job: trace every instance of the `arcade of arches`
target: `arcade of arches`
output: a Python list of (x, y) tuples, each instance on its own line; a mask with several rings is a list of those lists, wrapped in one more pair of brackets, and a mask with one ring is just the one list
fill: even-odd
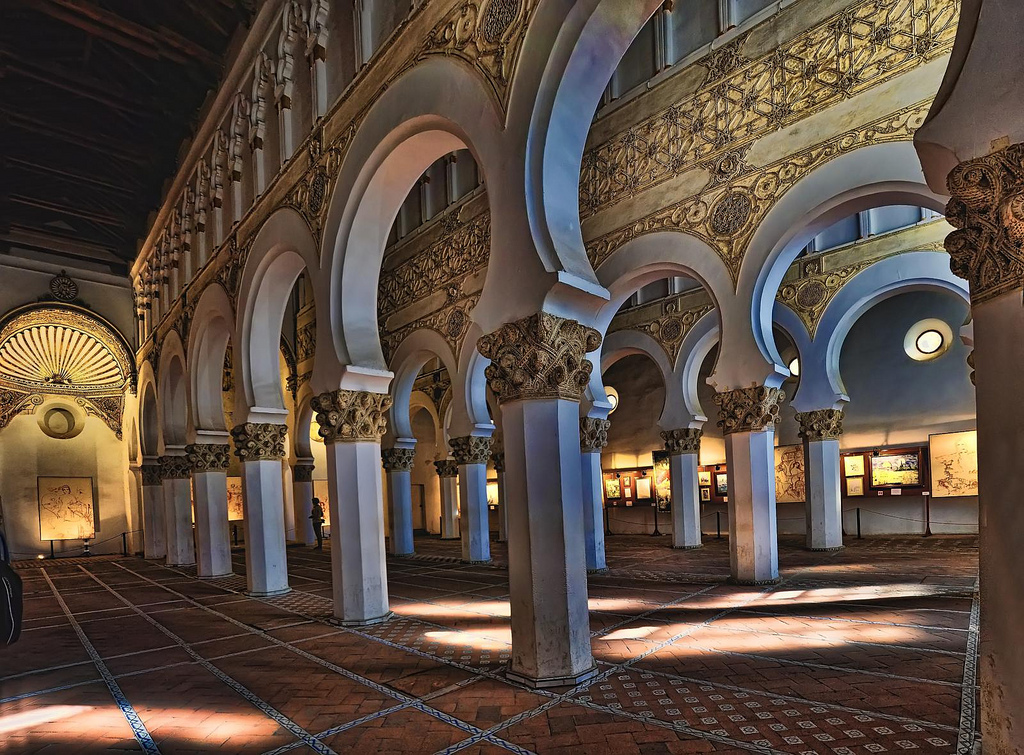
[[(23, 637), (0, 652), (0, 751), (633, 752), (1024, 752), (1024, 547), (1024, 415), (1017, 398), (1024, 369), (1024, 99), (1021, 6), (1011, 0), (223, 0), (215, 11), (189, 1), (174, 13), (222, 28), (204, 106), (182, 112), (155, 211), (125, 258), (71, 256), (75, 233), (100, 216), (80, 208), (30, 234), (14, 217), (0, 257), (0, 526), (26, 589)], [(199, 44), (183, 30), (143, 42), (146, 14), (118, 17), (112, 1), (23, 10), (93, 40), (101, 51), (151, 44), (156, 66)], [(131, 94), (112, 85), (92, 103)]]

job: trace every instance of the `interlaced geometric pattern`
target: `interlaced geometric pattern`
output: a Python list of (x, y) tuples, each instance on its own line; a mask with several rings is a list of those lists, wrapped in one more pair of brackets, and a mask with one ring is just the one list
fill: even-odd
[(581, 217), (587, 217), (707, 161), (711, 161), (759, 137), (785, 127), (949, 52), (952, 46), (959, 12), (959, 0), (866, 0), (845, 9), (761, 57), (749, 61), (743, 58), (745, 37), (699, 61), (709, 72), (700, 90), (585, 153), (580, 183)]

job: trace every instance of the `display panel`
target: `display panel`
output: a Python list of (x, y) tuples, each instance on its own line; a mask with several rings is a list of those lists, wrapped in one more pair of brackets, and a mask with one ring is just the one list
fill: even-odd
[(84, 477), (37, 477), (37, 484), (40, 526), (40, 539), (44, 541), (82, 539), (92, 539), (95, 535), (95, 515), (92, 478)]
[(852, 477), (846, 479), (846, 496), (864, 496), (864, 481), (862, 477)]
[(698, 482), (699, 486), (706, 486), (710, 487), (712, 484), (712, 473), (709, 471), (698, 471)]
[(662, 507), (670, 503), (671, 499), (671, 486), (670, 457), (668, 453), (664, 451), (657, 451), (653, 453), (654, 471), (654, 493)]
[(227, 499), (228, 517), (229, 521), (240, 521), (244, 519), (244, 513), (242, 489), (242, 477), (227, 477)]
[(650, 500), (652, 497), (652, 488), (650, 478), (644, 477), (637, 477), (635, 482), (636, 498), (639, 500)]
[(498, 498), (499, 498), (498, 491), (498, 481), (488, 481), (486, 485), (487, 503), (490, 508), (497, 508), (499, 503)]
[(618, 499), (622, 497), (621, 488), (619, 479), (613, 477), (605, 480), (605, 496), (609, 499)]
[(711, 501), (711, 491), (710, 487), (700, 487), (700, 497), (701, 501)]
[(863, 477), (865, 473), (864, 457), (861, 453), (856, 455), (846, 456), (843, 458), (844, 472), (844, 476), (849, 477)]
[(922, 482), (920, 450), (871, 455), (871, 487), (876, 488), (920, 486)]
[(717, 496), (723, 497), (728, 495), (728, 480), (726, 472), (719, 472), (714, 475), (715, 483), (715, 491)]
[(778, 503), (789, 503), (802, 502), (806, 499), (805, 486), (805, 466), (803, 445), (794, 445), (775, 448), (775, 473), (776, 499)]
[(978, 492), (977, 432), (972, 430), (963, 432), (940, 434), (929, 436), (931, 492), (934, 497), (977, 496)]

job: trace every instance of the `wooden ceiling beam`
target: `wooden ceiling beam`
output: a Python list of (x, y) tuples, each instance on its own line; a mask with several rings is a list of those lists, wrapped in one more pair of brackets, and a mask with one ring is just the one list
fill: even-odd
[(3, 51), (3, 56), (6, 60), (8, 71), (60, 89), (74, 95), (89, 99), (129, 115), (154, 117), (153, 109), (157, 109), (161, 112), (166, 112), (166, 107), (155, 100), (149, 101), (140, 100), (123, 91), (109, 82), (101, 81), (65, 68), (35, 61), (28, 61), (9, 51)]
[(50, 14), (55, 10), (72, 13), (89, 20), (94, 25), (100, 25), (107, 33), (106, 39), (127, 46), (126, 42), (148, 47), (160, 55), (181, 63), (198, 62), (214, 67), (219, 67), (221, 58), (196, 42), (164, 26), (151, 29), (84, 0), (33, 0), (33, 5)]
[(98, 152), (121, 161), (143, 166), (151, 166), (152, 160), (148, 158), (138, 149), (123, 145), (115, 146), (102, 140), (93, 138), (83, 133), (74, 132), (54, 125), (50, 122), (7, 110), (0, 106), (0, 113), (6, 117), (10, 125), (31, 133), (58, 139), (72, 145)]
[(135, 196), (140, 189), (137, 185), (133, 187), (115, 184), (99, 179), (94, 176), (89, 176), (64, 169), (54, 167), (15, 157), (9, 157), (5, 160), (7, 165), (37, 174), (55, 176), (70, 181), (104, 189), (127, 196)]
[(105, 214), (92, 212), (82, 208), (71, 207), (58, 203), (18, 194), (10, 194), (7, 198), (9, 202), (79, 218), (95, 223), (123, 228), (127, 225), (124, 219)]

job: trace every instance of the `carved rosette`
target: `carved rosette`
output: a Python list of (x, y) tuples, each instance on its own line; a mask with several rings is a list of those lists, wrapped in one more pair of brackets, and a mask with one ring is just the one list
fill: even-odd
[(161, 464), (158, 462), (149, 462), (141, 464), (141, 468), (142, 486), (158, 486), (162, 484), (161, 471)]
[(701, 439), (704, 431), (700, 428), (680, 428), (661, 432), (661, 436), (665, 443), (665, 449), (671, 455), (698, 454), (700, 450)]
[(186, 447), (186, 455), (192, 471), (197, 472), (226, 471), (229, 465), (230, 457), (230, 446), (226, 444), (191, 444)]
[(466, 436), (450, 439), (453, 457), (458, 465), (478, 464), (486, 465), (490, 457), (492, 445), (492, 437)]
[(821, 409), (796, 414), (796, 419), (800, 426), (799, 434), (804, 440), (813, 442), (830, 439), (838, 439), (843, 431), (842, 425), (844, 414), (842, 409)]
[(582, 453), (589, 453), (600, 452), (608, 443), (608, 432), (610, 428), (610, 420), (583, 416), (580, 420), (580, 448)]
[(761, 386), (715, 393), (714, 400), (719, 409), (721, 416), (718, 423), (724, 434), (761, 431), (773, 428), (779, 422), (781, 406), (786, 395), (781, 388), (772, 388)]
[(602, 338), (597, 331), (578, 322), (542, 312), (503, 326), (498, 330), (479, 339), (477, 345), (479, 352), (491, 361), (485, 372), (490, 386), (501, 403), (520, 400), (551, 398), (579, 401), (590, 379), (592, 365), (585, 355), (600, 348)]
[(231, 433), (234, 443), (235, 454), (241, 462), (269, 460), (281, 460), (285, 454), (285, 442), (287, 431), (287, 426), (273, 423), (244, 423), (232, 429)]
[(505, 470), (505, 453), (502, 451), (491, 454), (491, 461), (496, 472), (502, 474)]
[(161, 480), (180, 479), (188, 479), (191, 475), (191, 467), (187, 456), (181, 455), (168, 455), (159, 457)]
[(386, 431), (386, 414), (392, 403), (391, 397), (385, 394), (340, 389), (315, 396), (311, 401), (311, 406), (316, 415), (316, 420), (320, 427), (320, 434), (325, 443), (348, 442), (379, 442)]
[(311, 463), (297, 463), (293, 465), (292, 474), (293, 482), (312, 482), (314, 469), (314, 465)]
[(946, 218), (957, 230), (947, 236), (945, 246), (951, 257), (951, 271), (970, 282), (972, 304), (976, 304), (1024, 286), (1024, 144), (1015, 144), (989, 155), (962, 163), (952, 170), (946, 180), (951, 198), (946, 208)]
[(457, 477), (458, 473), (458, 463), (453, 459), (443, 459), (434, 461), (435, 468), (439, 477), (444, 478), (450, 478)]
[(409, 471), (413, 468), (415, 455), (415, 448), (395, 448), (383, 449), (381, 453), (383, 466), (385, 470), (390, 472), (397, 471)]

